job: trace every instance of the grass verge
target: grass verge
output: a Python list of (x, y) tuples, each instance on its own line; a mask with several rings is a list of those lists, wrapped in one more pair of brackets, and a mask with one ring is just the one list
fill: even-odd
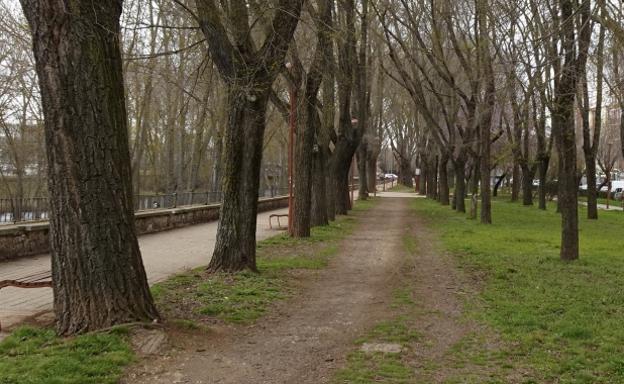
[(388, 191), (393, 192), (415, 192), (414, 188), (401, 184), (397, 182), (398, 183), (394, 186), (388, 189)]
[[(521, 367), (529, 367), (535, 377), (520, 382), (529, 383), (624, 383), (624, 330), (621, 326), (624, 320), (624, 260), (621, 256), (621, 229), (624, 219), (621, 212), (601, 212), (598, 221), (580, 220), (581, 259), (570, 264), (559, 261), (560, 218), (551, 205), (548, 212), (497, 200), (493, 205), (493, 225), (482, 225), (432, 201), (419, 199), (412, 202), (414, 210), (438, 230), (444, 247), (455, 254), (463, 267), (481, 278), (483, 286), (479, 304), (472, 307), (472, 315), (497, 330), (508, 347), (500, 357), (508, 371)], [(456, 346), (457, 353), (478, 362), (480, 348), (469, 347), (470, 343)], [(505, 382), (492, 377), (489, 382)], [(585, 217), (584, 207), (578, 217)]]
[[(293, 239), (284, 233), (259, 242), (257, 246), (257, 263), (260, 273), (242, 272), (233, 274), (223, 273), (208, 274), (202, 268), (178, 275), (154, 286), (152, 291), (161, 313), (168, 319), (184, 319), (188, 322), (209, 323), (224, 321), (230, 323), (250, 323), (263, 315), (272, 303), (290, 296), (294, 290), (293, 277), (307, 270), (317, 270), (326, 266), (330, 258), (338, 251), (338, 242), (352, 231), (358, 220), (352, 215), (340, 217), (328, 226), (312, 228), (311, 237), (304, 239)], [(354, 208), (354, 212), (367, 210), (375, 204), (375, 198), (364, 201), (358, 201)]]
[(127, 329), (120, 327), (106, 333), (97, 333), (66, 339), (57, 337), (53, 330), (24, 327), (17, 330), (0, 343), (0, 384), (112, 384), (117, 382), (122, 372), (123, 368), (134, 360), (134, 355), (126, 340)]

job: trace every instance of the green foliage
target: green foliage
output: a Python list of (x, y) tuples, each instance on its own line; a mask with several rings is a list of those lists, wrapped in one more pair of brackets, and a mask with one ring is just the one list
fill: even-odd
[(56, 336), (53, 330), (24, 327), (17, 330), (0, 343), (0, 384), (111, 384), (116, 383), (121, 375), (123, 367), (133, 361), (134, 356), (125, 339), (126, 328), (115, 329), (109, 333), (96, 333), (65, 339)]
[[(495, 201), (493, 205), (493, 225), (482, 225), (431, 201), (418, 199), (413, 202), (413, 208), (441, 232), (444, 247), (457, 255), (463, 267), (483, 277), (482, 303), (471, 308), (474, 316), (486, 322), (499, 331), (506, 342), (514, 347), (506, 351), (508, 357), (519, 364), (528, 365), (540, 376), (538, 382), (579, 383), (624, 383), (624, 329), (620, 326), (624, 320), (624, 259), (621, 255), (621, 228), (624, 218), (622, 212), (601, 212), (598, 221), (580, 220), (581, 259), (568, 264), (559, 260), (560, 218), (551, 205), (547, 212), (502, 201)], [(471, 354), (472, 360), (479, 360), (479, 348), (458, 348), (462, 353)], [(585, 217), (583, 207), (578, 217)]]

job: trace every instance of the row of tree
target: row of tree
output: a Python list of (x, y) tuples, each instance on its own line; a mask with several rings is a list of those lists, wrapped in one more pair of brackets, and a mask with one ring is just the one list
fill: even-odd
[[(40, 93), (31, 91), (14, 98), (14, 107), (28, 108), (27, 116), (36, 116), (40, 104), (43, 111), (48, 185), (50, 199), (53, 275), (58, 332), (68, 335), (130, 321), (159, 318), (149, 291), (134, 228), (132, 194), (147, 189), (197, 189), (205, 179), (224, 192), (217, 241), (209, 267), (210, 271), (256, 270), (255, 241), (258, 191), (262, 180), (263, 157), (282, 158), (289, 123), (296, 124), (294, 158), (294, 202), (291, 235), (301, 237), (309, 236), (312, 225), (324, 225), (350, 209), (348, 172), (357, 158), (360, 199), (365, 199), (376, 183), (378, 158), (383, 148), (392, 148), (403, 184), (411, 185), (415, 167), (421, 170), (419, 190), (460, 212), (466, 212), (466, 196), (481, 197), (480, 221), (491, 223), (491, 170), (502, 165), (513, 173), (512, 199), (522, 192), (524, 204), (532, 204), (531, 183), (536, 173), (540, 181), (539, 206), (545, 209), (547, 176), (555, 163), (559, 205), (562, 215), (562, 259), (578, 258), (578, 196), (577, 136), (582, 137), (587, 177), (594, 174), (600, 146), (603, 93), (624, 109), (622, 70), (622, 6), (605, 0), (526, 0), (520, 1), (478, 0), (414, 2), (398, 0), (275, 0), (265, 3), (252, 0), (107, 1), (66, 1), (20, 0), (30, 28)], [(588, 196), (595, 202), (595, 189)]]
[[(622, 6), (620, 2), (575, 0), (545, 1), (537, 0), (515, 1), (480, 0), (461, 2), (440, 0), (429, 2), (380, 2), (376, 10), (383, 28), (388, 51), (393, 65), (386, 73), (408, 92), (419, 117), (427, 126), (418, 156), (428, 194), (460, 212), (465, 212), (466, 182), (471, 179), (472, 196), (480, 195), (481, 203), (480, 217), (482, 223), (491, 223), (491, 200), (492, 169), (511, 168), (513, 176), (512, 199), (516, 200), (521, 189), (524, 205), (533, 205), (533, 179), (539, 179), (539, 207), (546, 210), (547, 177), (554, 145), (558, 204), (562, 217), (561, 259), (568, 260), (578, 259), (578, 192), (581, 169), (578, 165), (577, 148), (582, 148), (588, 192), (588, 218), (597, 219), (597, 162), (609, 178), (617, 158), (604, 140), (613, 137), (613, 129), (603, 132), (604, 100), (607, 95), (608, 111), (623, 114), (624, 81), (622, 70)], [(449, 171), (454, 175), (453, 202), (449, 201)], [(624, 120), (620, 119), (621, 131), (624, 135)]]
[[(366, 198), (368, 187), (367, 174), (374, 188), (382, 128), (383, 102), (381, 95), (383, 84), (382, 45), (369, 37), (371, 19), (368, 2), (321, 0), (315, 2), (275, 0), (270, 8), (253, 1), (236, 0), (217, 2), (210, 0), (134, 3), (123, 5), (121, 0), (56, 2), (22, 0), (22, 8), (30, 29), (44, 121), (55, 309), (59, 334), (72, 334), (137, 320), (153, 320), (159, 317), (150, 294), (134, 227), (132, 193), (140, 190), (144, 163), (164, 165), (166, 172), (153, 172), (172, 189), (183, 183), (194, 187), (201, 176), (213, 171), (223, 195), (216, 245), (208, 269), (214, 271), (256, 270), (255, 243), (257, 205), (263, 155), (267, 142), (267, 126), (275, 115), (284, 122), (296, 118), (293, 236), (309, 237), (311, 225), (324, 225), (350, 209), (348, 175), (355, 154), (359, 158), (360, 196)], [(202, 168), (200, 161), (208, 148), (216, 158), (216, 170)], [(127, 24), (122, 33), (122, 11)]]

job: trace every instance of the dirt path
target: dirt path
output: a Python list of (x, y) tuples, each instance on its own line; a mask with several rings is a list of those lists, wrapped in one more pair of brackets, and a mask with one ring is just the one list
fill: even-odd
[[(474, 293), (466, 287), (475, 286), (460, 275), (451, 257), (439, 253), (434, 245), (436, 238), (409, 208), (410, 198), (383, 198), (374, 208), (362, 214), (357, 230), (341, 243), (339, 251), (328, 267), (302, 282), (302, 294), (280, 304), (274, 312), (250, 327), (228, 327), (221, 331), (186, 343), (183, 350), (146, 363), (132, 370), (123, 383), (169, 384), (174, 383), (223, 383), (252, 384), (271, 383), (316, 384), (330, 382), (336, 370), (346, 364), (346, 357), (354, 347), (354, 340), (366, 333), (378, 322), (396, 315), (391, 308), (393, 290), (398, 286), (409, 287), (419, 311), (412, 317), (414, 326), (422, 336), (411, 348), (407, 358), (414, 371), (415, 383), (440, 383), (463, 373), (466, 368), (472, 370), (471, 374), (487, 373), (481, 368), (462, 363), (455, 369), (450, 352), (455, 345), (468, 335), (481, 332), (477, 325), (463, 318), (463, 298)], [(415, 250), (409, 253), (403, 240), (408, 234), (417, 240)]]
[[(401, 272), (402, 238), (409, 216), (408, 199), (383, 199), (372, 209), (364, 213), (356, 231), (341, 243), (339, 251), (328, 267), (303, 284), (302, 294), (281, 304), (274, 314), (258, 321), (255, 325), (243, 328), (229, 328), (221, 335), (211, 335), (193, 344), (192, 349), (149, 363), (126, 379), (128, 383), (255, 383), (324, 383), (330, 381), (333, 368), (343, 365), (345, 356), (352, 346), (352, 341), (385, 316), (397, 275)], [(233, 335), (225, 335), (233, 332), (240, 332)]]

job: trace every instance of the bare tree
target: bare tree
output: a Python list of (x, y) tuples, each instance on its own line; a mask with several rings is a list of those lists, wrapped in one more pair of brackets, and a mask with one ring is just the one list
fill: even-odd
[(281, 0), (277, 2), (271, 28), (264, 37), (258, 48), (250, 22), (248, 5), (242, 0), (233, 0), (217, 4), (212, 0), (196, 0), (196, 19), (208, 43), (210, 55), (220, 73), (227, 92), (227, 127), (224, 133), (224, 144), (222, 160), (222, 182), (224, 195), (214, 253), (208, 268), (212, 271), (235, 271), (247, 268), (256, 271), (255, 239), (258, 191), (267, 105), (275, 78), (283, 68), (284, 59), (298, 23), (303, 0)]
[(54, 290), (54, 307), (57, 319), (57, 329), (60, 334), (71, 334), (93, 330), (131, 321), (157, 319), (158, 314), (153, 304), (141, 258), (134, 226), (131, 177), (121, 55), (119, 40), (122, 1), (75, 1), (70, 3), (22, 0), (22, 7), (31, 27), (36, 63), (44, 109), (51, 213), (50, 228)]

